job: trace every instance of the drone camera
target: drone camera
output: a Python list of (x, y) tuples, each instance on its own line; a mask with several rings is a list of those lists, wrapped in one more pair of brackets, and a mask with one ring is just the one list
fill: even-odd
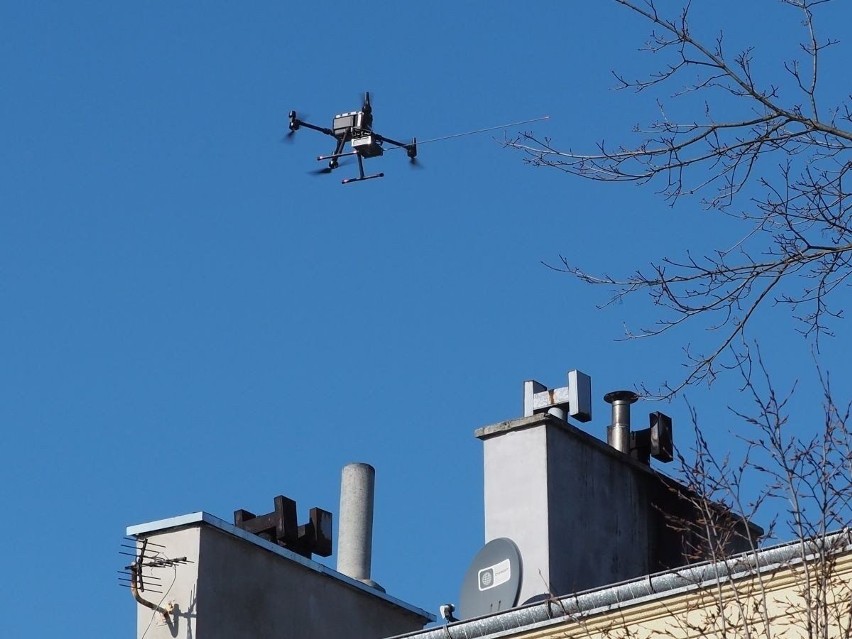
[(352, 138), (351, 145), (353, 150), (357, 151), (360, 156), (365, 158), (380, 157), (383, 153), (383, 149), (377, 139), (372, 134), (368, 134)]

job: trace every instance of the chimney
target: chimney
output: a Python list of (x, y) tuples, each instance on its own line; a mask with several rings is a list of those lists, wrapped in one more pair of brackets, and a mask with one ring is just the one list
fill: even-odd
[[(630, 407), (639, 397), (631, 391), (613, 391), (603, 398), (613, 407), (606, 443), (568, 422), (591, 420), (591, 379), (582, 373), (571, 370), (566, 387), (551, 389), (536, 381), (524, 382), (524, 417), (486, 426), (475, 431), (475, 436), (483, 442), (484, 462), (485, 542), (504, 537), (513, 541), (520, 553), (521, 575), (519, 605), (544, 596), (568, 594), (680, 566), (695, 558), (688, 553), (696, 541), (693, 530), (671, 527), (673, 517), (690, 523), (699, 519), (687, 488), (651, 469), (650, 457), (665, 462), (673, 459), (671, 418), (659, 412), (649, 413), (649, 428), (631, 430)], [(752, 539), (760, 536), (763, 530), (717, 504), (740, 530), (750, 529)], [(731, 540), (731, 552), (746, 550), (745, 535)]]
[(657, 477), (648, 466), (631, 459), (630, 406), (637, 398), (631, 391), (620, 391), (606, 395), (614, 410), (607, 444), (566, 421), (570, 418), (579, 421), (591, 421), (591, 378), (578, 371), (570, 371), (566, 387), (550, 389), (535, 380), (524, 382), (524, 417), (477, 429), (475, 434), (484, 444), (485, 542), (505, 536), (515, 542), (521, 555), (522, 579), (519, 603), (547, 594), (559, 595), (608, 584), (653, 572), (658, 568), (653, 548), (658, 539), (655, 499), (661, 491)]
[(341, 573), (384, 592), (383, 588), (371, 579), (371, 563), (375, 476), (375, 470), (371, 465), (364, 463), (353, 463), (345, 466), (342, 471), (338, 539), (337, 571)]
[(604, 401), (612, 405), (612, 423), (607, 429), (607, 441), (610, 446), (623, 453), (631, 454), (630, 405), (638, 401), (638, 395), (634, 392), (627, 390), (608, 392), (604, 397)]

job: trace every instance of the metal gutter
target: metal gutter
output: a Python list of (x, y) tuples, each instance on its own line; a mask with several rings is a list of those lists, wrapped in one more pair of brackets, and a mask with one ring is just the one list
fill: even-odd
[(848, 528), (839, 532), (803, 542), (797, 541), (738, 555), (718, 563), (704, 563), (646, 576), (602, 588), (559, 597), (483, 617), (452, 623), (428, 630), (400, 635), (395, 639), (406, 637), (420, 639), (465, 639), (496, 638), (534, 630), (551, 625), (563, 624), (581, 616), (586, 616), (698, 589), (707, 585), (773, 571), (815, 556), (821, 552), (836, 553), (852, 550), (852, 534)]

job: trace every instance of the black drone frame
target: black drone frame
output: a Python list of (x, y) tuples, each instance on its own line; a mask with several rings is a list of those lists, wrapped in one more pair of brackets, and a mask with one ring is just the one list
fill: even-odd
[[(384, 177), (384, 173), (366, 175), (364, 171), (363, 160), (383, 155), (384, 151), (383, 145), (386, 143), (405, 150), (409, 159), (413, 162), (417, 155), (417, 144), (415, 138), (409, 143), (401, 142), (376, 133), (372, 129), (373, 116), (368, 92), (366, 93), (361, 111), (345, 113), (334, 116), (332, 128), (321, 127), (299, 119), (295, 111), (289, 112), (289, 127), (291, 134), (302, 127), (317, 131), (335, 138), (336, 146), (333, 154), (317, 156), (318, 161), (328, 160), (328, 168), (322, 172), (330, 172), (339, 166), (339, 158), (355, 155), (358, 163), (359, 176), (342, 180), (343, 184)], [(351, 147), (351, 151), (343, 151), (348, 142)]]

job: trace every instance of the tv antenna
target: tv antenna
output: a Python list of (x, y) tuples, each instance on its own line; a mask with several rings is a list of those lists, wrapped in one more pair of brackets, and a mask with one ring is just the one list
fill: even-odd
[[(162, 568), (174, 568), (180, 565), (190, 563), (187, 557), (169, 558), (164, 555), (165, 546), (150, 541), (146, 538), (139, 539), (127, 537), (121, 545), (125, 550), (119, 552), (123, 555), (133, 557), (133, 561), (123, 569), (119, 571), (119, 585), (129, 588), (134, 599), (140, 604), (160, 614), (166, 624), (171, 624), (170, 616), (174, 611), (174, 605), (163, 606), (162, 601), (168, 593), (168, 589), (164, 594), (162, 579), (157, 573)], [(148, 593), (161, 595), (160, 603), (156, 603), (145, 598)]]

